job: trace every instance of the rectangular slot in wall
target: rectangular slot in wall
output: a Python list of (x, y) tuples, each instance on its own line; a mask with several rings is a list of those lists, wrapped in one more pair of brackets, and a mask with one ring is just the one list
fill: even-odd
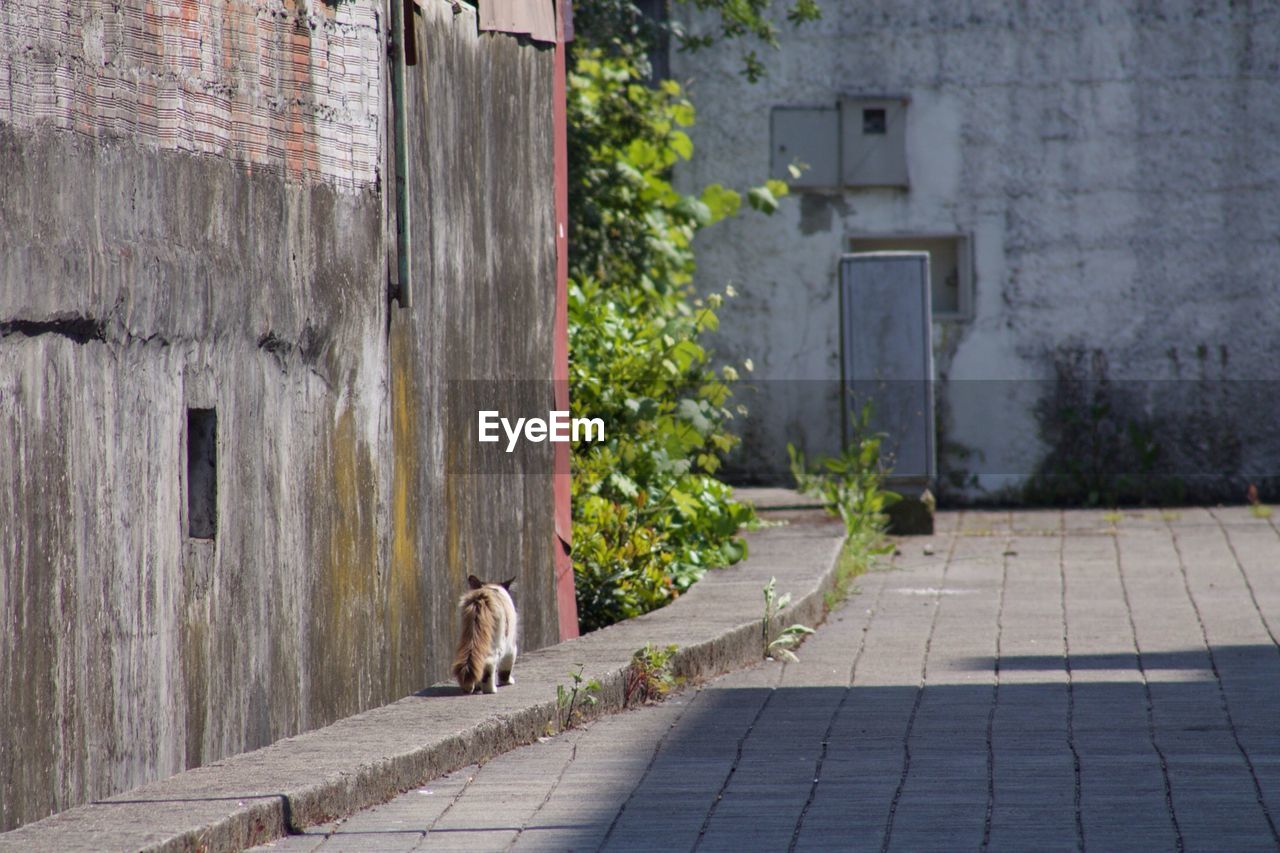
[(931, 304), (934, 319), (969, 319), (973, 314), (973, 285), (969, 241), (966, 236), (957, 234), (936, 235), (887, 235), (883, 236), (861, 235), (849, 238), (848, 247), (850, 252), (871, 252), (904, 251), (928, 253), (931, 282)]
[(187, 508), (188, 536), (197, 539), (214, 539), (217, 523), (217, 415), (214, 409), (193, 409), (187, 409)]

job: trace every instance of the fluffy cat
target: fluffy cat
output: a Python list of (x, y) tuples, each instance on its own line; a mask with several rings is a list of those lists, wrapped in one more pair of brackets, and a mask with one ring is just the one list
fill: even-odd
[(461, 634), (452, 669), (453, 674), (463, 692), (470, 695), (478, 686), (487, 694), (495, 693), (498, 685), (515, 683), (511, 673), (517, 654), (516, 638), (517, 614), (509, 589), (515, 578), (499, 583), (487, 583), (470, 574), (468, 578), (469, 590), (460, 600), (461, 620)]

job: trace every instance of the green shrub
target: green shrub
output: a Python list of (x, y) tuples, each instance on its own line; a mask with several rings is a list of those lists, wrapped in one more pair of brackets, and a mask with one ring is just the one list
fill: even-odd
[[(598, 0), (575, 9), (576, 40), (571, 46), (567, 96), (570, 226), (570, 397), (574, 416), (604, 419), (607, 441), (573, 449), (574, 566), (581, 628), (587, 631), (664, 605), (689, 587), (708, 567), (734, 563), (746, 554), (736, 531), (754, 516), (715, 475), (723, 457), (739, 441), (729, 427), (746, 410), (729, 402), (736, 366), (713, 370), (701, 336), (718, 325), (717, 310), (732, 289), (700, 299), (693, 294), (694, 233), (740, 211), (741, 193), (716, 183), (693, 194), (679, 193), (671, 183), (671, 167), (693, 155), (686, 129), (694, 123), (695, 110), (676, 81), (651, 81), (647, 52), (665, 38), (683, 50), (697, 50), (719, 40), (741, 45), (742, 73), (754, 81), (765, 69), (752, 46), (778, 47), (776, 15), (796, 27), (820, 17), (814, 0), (691, 0), (705, 18), (695, 31), (647, 17), (632, 0)], [(788, 188), (780, 180), (747, 189), (746, 201), (753, 210), (772, 213)]]
[[(670, 166), (693, 153), (684, 130), (694, 121), (694, 110), (671, 80), (655, 88), (645, 86), (641, 68), (627, 59), (589, 51), (579, 56), (569, 83), (569, 115), (575, 134), (570, 156), (577, 194), (569, 291), (571, 405), (574, 416), (603, 419), (607, 441), (575, 447), (573, 457), (574, 561), (581, 628), (589, 630), (660, 607), (684, 591), (709, 567), (730, 564), (744, 557), (745, 546), (735, 533), (753, 515), (715, 475), (723, 456), (739, 441), (728, 427), (744, 410), (729, 403), (736, 368), (714, 369), (699, 336), (717, 327), (721, 294), (698, 298), (691, 292), (695, 264), (691, 243), (696, 231), (737, 212), (742, 198), (737, 192), (715, 184), (696, 195), (679, 194), (670, 183)], [(764, 188), (772, 199), (786, 191), (785, 184)]]

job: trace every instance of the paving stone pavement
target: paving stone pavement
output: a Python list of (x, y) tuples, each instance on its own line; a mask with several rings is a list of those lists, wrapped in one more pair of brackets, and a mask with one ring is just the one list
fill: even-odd
[(858, 579), (858, 589), (801, 648), (799, 664), (764, 663), (682, 692), (667, 702), (608, 718), (433, 781), (379, 807), (258, 849), (275, 851), (472, 850), (1119, 850), (1273, 850), (1280, 847), (1280, 533), (1270, 519), (1255, 518), (1244, 508), (1112, 513), (1075, 511), (941, 513), (935, 536), (903, 539), (891, 566)]

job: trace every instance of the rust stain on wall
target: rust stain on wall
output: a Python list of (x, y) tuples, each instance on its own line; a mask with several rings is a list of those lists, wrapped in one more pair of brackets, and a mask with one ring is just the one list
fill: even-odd
[(421, 509), (421, 495), (417, 485), (420, 468), (420, 440), (417, 419), (423, 408), (415, 393), (411, 345), (406, 341), (407, 333), (402, 326), (393, 330), (390, 341), (392, 446), (391, 556), (387, 597), (386, 628), (389, 640), (388, 667), (390, 671), (389, 686), (394, 696), (403, 695), (422, 686), (425, 660), (431, 658), (431, 649), (423, 656), (418, 647), (425, 642), (425, 602), (421, 587), (422, 562), (418, 552), (419, 516)]
[(374, 617), (378, 610), (376, 603), (378, 564), (375, 477), (370, 451), (357, 437), (353, 409), (344, 407), (338, 417), (329, 441), (328, 466), (319, 466), (321, 473), (312, 492), (323, 500), (328, 511), (317, 516), (318, 534), (325, 543), (310, 602), (313, 613), (309, 657), (312, 689), (310, 707), (312, 724), (324, 724), (367, 707), (374, 673), (369, 667), (379, 654)]

